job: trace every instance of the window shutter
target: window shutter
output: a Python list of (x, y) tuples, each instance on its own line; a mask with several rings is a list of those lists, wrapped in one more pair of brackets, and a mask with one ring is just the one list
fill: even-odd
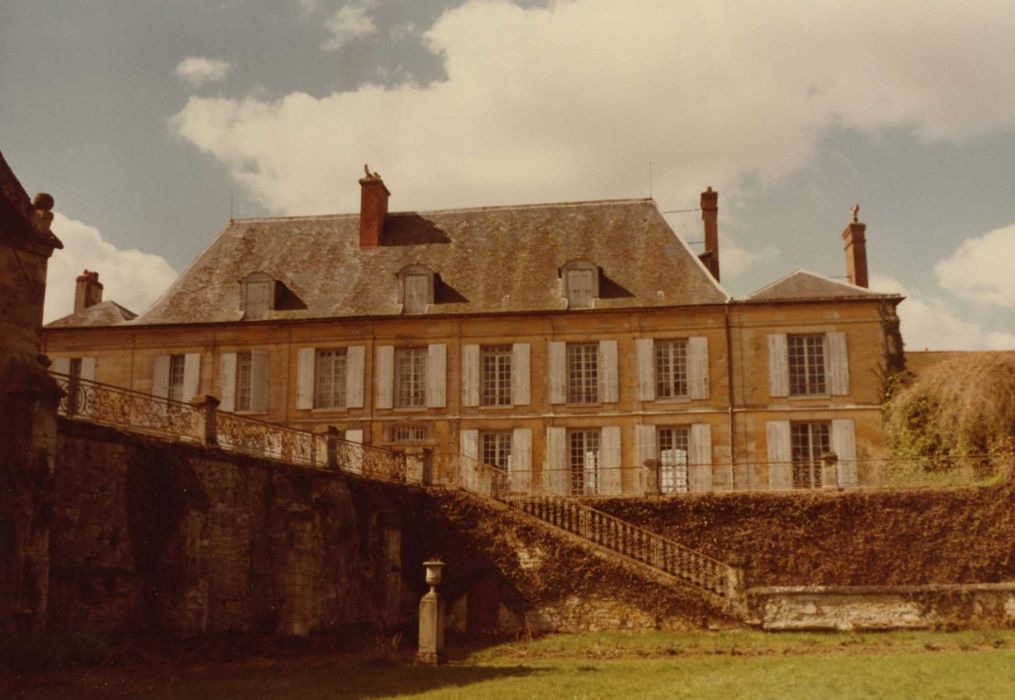
[(166, 354), (160, 354), (155, 357), (153, 365), (152, 388), (151, 392), (152, 396), (159, 398), (167, 398), (169, 394), (170, 356)]
[(850, 419), (837, 419), (832, 421), (831, 448), (838, 458), (837, 465), (837, 473), (838, 487), (854, 487), (858, 486), (854, 420)]
[[(345, 452), (347, 460), (345, 464), (339, 467), (357, 473), (362, 473), (363, 467), (363, 454), (362, 450), (355, 448), (347, 448)], [(362, 445), (364, 433), (363, 429), (353, 429), (351, 430), (345, 430), (343, 437), (347, 442)]]
[(712, 449), (710, 425), (705, 423), (692, 424), (689, 435), (689, 470), (688, 479), (689, 490), (693, 492), (703, 492), (712, 490)]
[(786, 334), (768, 334), (768, 348), (770, 397), (787, 397), (789, 393), (787, 340)]
[(251, 384), (251, 411), (262, 413), (267, 411), (268, 407), (269, 381), (269, 353), (265, 351), (255, 351), (251, 352), (252, 359)]
[(510, 483), (510, 491), (518, 493), (528, 493), (531, 487), (532, 465), (532, 430), (528, 428), (517, 428), (512, 431), (512, 441), (509, 473)]
[(430, 344), (428, 347), (426, 381), (425, 385), (426, 403), (428, 407), (446, 407), (446, 344)]
[(792, 489), (792, 460), (790, 430), (790, 421), (768, 421), (766, 425), (767, 439), (768, 474), (769, 488), (775, 490)]
[(466, 468), (470, 468), (479, 461), (479, 431), (475, 429), (460, 429), (460, 451), (463, 456), (467, 458)]
[(828, 370), (827, 381), (830, 395), (849, 395), (849, 375), (846, 332), (829, 332), (826, 336), (826, 345), (828, 349)]
[(639, 466), (644, 466), (647, 460), (654, 460), (658, 459), (657, 437), (657, 430), (655, 425), (638, 424), (636, 426), (636, 444)]
[(81, 370), (80, 379), (87, 381), (95, 381), (96, 371), (96, 357), (81, 357)]
[(53, 371), (59, 374), (66, 375), (70, 375), (70, 358), (64, 357), (58, 357), (53, 360)]
[(549, 342), (548, 351), (548, 372), (549, 400), (550, 404), (565, 404), (567, 399), (566, 388), (566, 343), (557, 341)]
[(362, 445), (363, 441), (364, 430), (360, 429), (344, 430), (344, 439), (348, 442)]
[(463, 406), (474, 407), (479, 405), (480, 395), (480, 346), (476, 344), (462, 345), (462, 400)]
[(220, 361), (220, 385), (221, 397), (220, 409), (227, 412), (233, 412), (235, 407), (237, 353), (222, 353)]
[(297, 392), (297, 409), (314, 409), (315, 393), (315, 374), (316, 348), (300, 348), (298, 355)]
[(531, 404), (530, 361), (530, 343), (515, 343), (512, 347), (511, 374), (511, 386), (512, 404), (520, 406)]
[(635, 340), (638, 377), (638, 401), (655, 401), (655, 375), (654, 342), (652, 338), (640, 338)]
[(200, 391), (201, 363), (201, 353), (187, 353), (184, 359), (183, 400), (189, 402), (199, 395)]
[(547, 491), (552, 494), (565, 495), (570, 495), (570, 478), (567, 460), (566, 429), (562, 427), (548, 427), (546, 435), (546, 456), (543, 482)]
[(364, 392), (365, 350), (364, 346), (348, 346), (346, 360), (346, 408), (362, 408), (364, 404)]
[(600, 495), (622, 495), (622, 477), (621, 428), (617, 426), (604, 426), (601, 430), (601, 440), (599, 466), (600, 483), (601, 487), (599, 491)]
[(617, 345), (617, 340), (604, 340), (599, 342), (599, 371), (601, 394), (602, 403), (615, 403), (619, 401), (619, 391)]
[(376, 350), (376, 365), (375, 372), (376, 394), (376, 407), (382, 409), (389, 409), (393, 407), (394, 354), (394, 346), (378, 346)]
[(688, 388), (691, 399), (708, 399), (710, 393), (709, 374), (708, 338), (703, 336), (696, 336), (688, 338), (687, 355)]

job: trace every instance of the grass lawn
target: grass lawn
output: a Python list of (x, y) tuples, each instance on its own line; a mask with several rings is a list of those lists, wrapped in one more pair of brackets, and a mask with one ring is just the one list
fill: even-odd
[(683, 698), (732, 700), (736, 698), (822, 699), (827, 698), (1015, 699), (1015, 631), (939, 632), (864, 634), (771, 634), (741, 630), (711, 633), (612, 632), (563, 635), (472, 649), (452, 649), (452, 663), (439, 668), (416, 667), (399, 660), (334, 654), (279, 660), (254, 659), (241, 662), (172, 668), (144, 666), (69, 672), (34, 678), (12, 696), (55, 699), (117, 697), (175, 700), (194, 698), (276, 699), (381, 698)]

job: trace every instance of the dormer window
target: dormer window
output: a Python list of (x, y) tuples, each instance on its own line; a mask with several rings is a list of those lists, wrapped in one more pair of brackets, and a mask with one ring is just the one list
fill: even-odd
[(255, 272), (246, 276), (241, 282), (241, 307), (244, 313), (243, 319), (261, 319), (271, 310), (275, 309), (276, 289), (276, 282), (270, 275), (260, 272)]
[(567, 308), (572, 309), (592, 308), (599, 293), (599, 268), (586, 260), (576, 260), (568, 263), (561, 269), (564, 297), (567, 301)]
[(433, 303), (434, 297), (434, 273), (426, 267), (415, 265), (404, 268), (398, 275), (398, 285), (399, 301), (402, 306), (402, 312), (406, 314), (418, 314), (425, 313), (429, 305)]

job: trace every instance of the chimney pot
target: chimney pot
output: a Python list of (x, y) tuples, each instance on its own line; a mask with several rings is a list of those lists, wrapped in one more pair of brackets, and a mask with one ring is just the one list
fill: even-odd
[(390, 194), (379, 174), (375, 172), (371, 172), (365, 164), (366, 175), (359, 180), (361, 187), (360, 235), (360, 248), (374, 248), (380, 246), (386, 216), (388, 212), (388, 201)]
[(714, 278), (719, 281), (720, 277), (718, 231), (717, 217), (718, 213), (718, 193), (708, 186), (707, 190), (701, 193), (700, 204), (704, 226), (705, 249), (700, 258)]
[(863, 288), (868, 288), (868, 269), (865, 233), (866, 225), (858, 221), (859, 205), (855, 205), (851, 210), (852, 214), (852, 219), (842, 234), (846, 259), (847, 276), (850, 283)]
[(103, 286), (100, 282), (98, 272), (84, 270), (82, 274), (76, 278), (74, 312), (77, 313), (102, 301)]

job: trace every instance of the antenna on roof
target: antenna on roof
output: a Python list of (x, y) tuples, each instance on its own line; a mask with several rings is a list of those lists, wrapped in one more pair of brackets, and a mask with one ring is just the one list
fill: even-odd
[(652, 165), (652, 161), (649, 161), (648, 166), (648, 184), (649, 198), (652, 198), (653, 194), (653, 185), (652, 178), (653, 180)]
[(230, 222), (234, 222), (234, 199), (235, 187), (231, 185), (230, 194), (230, 203), (229, 216)]

